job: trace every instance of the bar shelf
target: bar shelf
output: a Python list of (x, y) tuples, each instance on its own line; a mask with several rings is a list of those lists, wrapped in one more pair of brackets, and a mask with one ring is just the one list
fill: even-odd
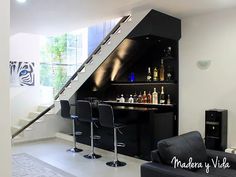
[(139, 86), (152, 85), (176, 85), (177, 83), (177, 81), (173, 80), (169, 80), (171, 81), (157, 81), (147, 82), (143, 81), (129, 82), (115, 82), (117, 81), (111, 82), (111, 85), (116, 86), (127, 86), (132, 85), (136, 86), (135, 85)]

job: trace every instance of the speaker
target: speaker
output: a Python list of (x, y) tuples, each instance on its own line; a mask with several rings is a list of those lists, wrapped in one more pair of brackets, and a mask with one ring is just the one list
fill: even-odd
[(207, 149), (217, 150), (224, 151), (227, 147), (227, 131), (228, 115), (228, 111), (223, 109), (213, 109), (205, 111), (205, 144)]

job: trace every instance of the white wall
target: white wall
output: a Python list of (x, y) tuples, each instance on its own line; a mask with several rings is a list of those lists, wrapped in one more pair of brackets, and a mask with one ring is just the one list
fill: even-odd
[(35, 64), (35, 86), (10, 87), (10, 99), (11, 107), (10, 107), (12, 122), (14, 124), (21, 118), (26, 118), (29, 112), (35, 111), (37, 107), (40, 103), (41, 102), (40, 97), (40, 90), (39, 73), (40, 51), (40, 37), (39, 35), (27, 34), (23, 33), (19, 33), (10, 37), (10, 60), (13, 61), (34, 62)]
[(0, 3), (0, 62), (1, 60), (0, 69), (0, 84), (1, 82), (0, 91), (0, 123), (0, 131), (1, 129), (0, 138), (1, 145), (0, 152), (0, 176), (3, 177), (10, 177), (11, 175), (11, 152), (10, 123), (9, 102), (9, 31), (10, 1), (8, 0), (2, 0)]
[[(218, 12), (182, 19), (182, 38), (180, 42), (180, 121), (180, 133), (187, 132), (193, 130), (199, 130), (204, 136), (204, 118), (205, 110), (213, 108), (219, 108), (228, 109), (228, 142), (229, 146), (236, 146), (236, 76), (236, 15), (236, 8), (232, 9), (228, 9)], [(206, 70), (199, 69), (196, 64), (198, 60), (212, 60), (210, 67)]]

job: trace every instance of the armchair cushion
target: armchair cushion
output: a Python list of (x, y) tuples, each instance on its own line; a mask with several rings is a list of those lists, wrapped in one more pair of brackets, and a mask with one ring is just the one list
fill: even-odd
[[(207, 155), (205, 146), (202, 138), (201, 137), (200, 133), (196, 131), (188, 133), (179, 136), (159, 141), (158, 144), (158, 148), (161, 159), (162, 162), (169, 165), (173, 165), (172, 159), (175, 157), (182, 163), (189, 163), (189, 158), (192, 158), (192, 162), (195, 163), (203, 163), (207, 161)], [(193, 170), (195, 169), (190, 169)]]

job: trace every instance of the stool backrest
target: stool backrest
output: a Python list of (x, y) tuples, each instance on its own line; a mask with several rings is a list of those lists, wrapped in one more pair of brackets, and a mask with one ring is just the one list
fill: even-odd
[(70, 106), (69, 101), (65, 100), (60, 100), (61, 110), (61, 116), (64, 118), (71, 118), (70, 111)]
[(114, 116), (113, 109), (110, 105), (106, 104), (100, 104), (98, 105), (99, 111), (99, 121), (102, 126), (110, 128), (114, 128)]
[(77, 114), (80, 121), (89, 122), (93, 121), (92, 120), (92, 110), (91, 103), (89, 101), (83, 100), (78, 100), (77, 103)]

